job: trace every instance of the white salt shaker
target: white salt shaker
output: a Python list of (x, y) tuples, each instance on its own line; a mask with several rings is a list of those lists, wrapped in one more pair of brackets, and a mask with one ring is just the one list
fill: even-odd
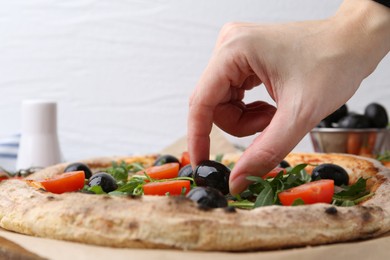
[(30, 167), (46, 167), (61, 162), (61, 154), (57, 132), (57, 106), (55, 102), (42, 100), (27, 100), (22, 102), (22, 129), (19, 147), (16, 167), (18, 170), (22, 169), (26, 169)]

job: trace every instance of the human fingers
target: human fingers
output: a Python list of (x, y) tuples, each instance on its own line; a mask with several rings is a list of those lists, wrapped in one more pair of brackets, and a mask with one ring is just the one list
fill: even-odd
[(305, 122), (297, 117), (292, 113), (290, 108), (286, 108), (282, 107), (277, 110), (271, 122), (268, 126), (254, 141), (246, 150), (234, 167), (230, 175), (230, 190), (232, 194), (237, 194), (243, 191), (251, 183), (246, 178), (249, 176), (262, 176), (271, 170), (284, 159), (284, 158), (304, 136), (313, 123)]
[(215, 108), (214, 117), (215, 124), (228, 133), (235, 136), (240, 137), (251, 135), (264, 130), (265, 128), (270, 122), (276, 111), (275, 107), (265, 102), (259, 101), (254, 102), (249, 104), (245, 104), (240, 101), (234, 101), (226, 103), (220, 104)]

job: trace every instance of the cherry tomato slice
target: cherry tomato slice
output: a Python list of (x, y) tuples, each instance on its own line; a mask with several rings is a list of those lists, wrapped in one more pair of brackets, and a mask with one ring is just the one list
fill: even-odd
[(186, 151), (182, 153), (181, 160), (181, 167), (183, 167), (191, 163), (190, 162), (189, 152)]
[(277, 167), (275, 168), (266, 174), (261, 178), (265, 179), (270, 178), (274, 178), (278, 175), (280, 171), (283, 171), (283, 174), (286, 174), (287, 172), (288, 171), (284, 168), (280, 167)]
[(169, 181), (159, 182), (154, 182), (148, 183), (143, 186), (144, 194), (147, 195), (165, 195), (169, 192), (169, 195), (178, 195), (182, 194), (183, 187), (184, 189), (185, 187), (185, 194), (189, 193), (190, 187), (190, 181), (188, 180), (173, 180)]
[(278, 195), (280, 201), (282, 205), (289, 206), (293, 204), (296, 199), (302, 199), (304, 202), (304, 204), (323, 203), (331, 203), (334, 192), (334, 181), (329, 179), (323, 179), (321, 180), (311, 182), (295, 187), (289, 189), (281, 192)]
[(7, 176), (0, 176), (0, 182), (4, 180), (6, 180), (10, 178)]
[(144, 170), (144, 172), (150, 176), (153, 179), (161, 180), (162, 179), (169, 179), (178, 177), (179, 167), (179, 163), (169, 163), (158, 166), (153, 166)]
[(64, 173), (53, 178), (47, 179), (40, 181), (39, 181), (46, 190), (53, 193), (60, 194), (66, 192), (71, 192), (76, 191), (82, 189), (84, 185), (85, 175), (84, 171), (73, 171), (75, 172), (70, 172)]

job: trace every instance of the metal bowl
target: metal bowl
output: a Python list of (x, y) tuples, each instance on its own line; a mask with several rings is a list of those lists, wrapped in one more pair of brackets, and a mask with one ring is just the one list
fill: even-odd
[(390, 128), (376, 129), (378, 128), (360, 129), (330, 128), (314, 128), (310, 133), (310, 137), (315, 152), (326, 153), (344, 153), (367, 156), (374, 156), (384, 152), (390, 149)]

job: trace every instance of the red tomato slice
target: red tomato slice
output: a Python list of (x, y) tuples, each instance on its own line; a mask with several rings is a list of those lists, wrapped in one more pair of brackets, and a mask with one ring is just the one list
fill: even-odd
[(270, 178), (275, 178), (281, 170), (282, 172), (283, 170), (283, 174), (286, 174), (287, 172), (288, 171), (284, 168), (280, 167), (277, 167), (275, 168), (266, 174), (262, 177), (263, 179)]
[(182, 189), (185, 188), (185, 194), (189, 193), (190, 187), (190, 181), (188, 180), (171, 180), (173, 181), (155, 182), (148, 183), (143, 186), (144, 194), (147, 195), (166, 195), (169, 191), (169, 195), (178, 195), (182, 194)]
[(189, 152), (186, 151), (182, 153), (181, 160), (181, 167), (183, 167), (191, 163), (190, 162)]
[(73, 171), (75, 172), (70, 172), (64, 173), (53, 178), (42, 180), (44, 181), (39, 181), (46, 190), (53, 193), (60, 194), (66, 192), (71, 192), (79, 190), (83, 188), (84, 186), (85, 175), (84, 171)]
[(152, 179), (159, 179), (157, 180), (165, 179), (169, 179), (178, 177), (179, 167), (179, 163), (168, 163), (160, 166), (153, 166), (144, 170)]
[(289, 206), (293, 204), (296, 199), (302, 199), (304, 202), (304, 204), (323, 203), (331, 203), (334, 192), (334, 181), (329, 179), (323, 179), (317, 181), (311, 182), (295, 187), (289, 189), (281, 192), (278, 195), (280, 201), (282, 205)]
[(10, 178), (7, 176), (0, 176), (0, 182), (4, 180), (6, 180)]

